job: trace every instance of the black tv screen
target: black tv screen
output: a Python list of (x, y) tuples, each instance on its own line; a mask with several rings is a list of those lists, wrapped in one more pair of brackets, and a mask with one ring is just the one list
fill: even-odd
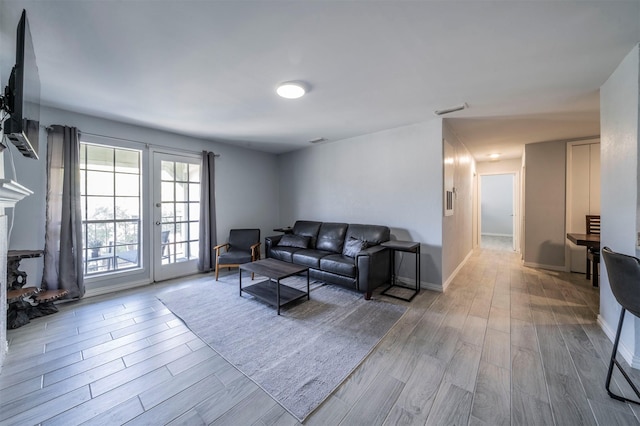
[(16, 51), (16, 63), (12, 70), (8, 85), (5, 90), (5, 96), (10, 115), (4, 124), (4, 133), (24, 156), (37, 159), (38, 155), (39, 124), (40, 118), (40, 81), (32, 39), (25, 10), (24, 9), (17, 28)]

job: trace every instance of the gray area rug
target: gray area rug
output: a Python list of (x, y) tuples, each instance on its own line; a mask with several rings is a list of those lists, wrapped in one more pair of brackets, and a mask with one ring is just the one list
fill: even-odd
[[(213, 280), (202, 280), (159, 296), (160, 300), (196, 334), (212, 348), (267, 392), (301, 422), (328, 397), (361, 363), (406, 311), (406, 307), (378, 300), (365, 301), (363, 295), (340, 287), (316, 282), (312, 284), (311, 300), (303, 300), (282, 308), (280, 317), (275, 309), (245, 293), (239, 297), (237, 274), (232, 274), (217, 281)], [(306, 278), (292, 277), (282, 282), (299, 287), (303, 282), (306, 287)], [(251, 284), (250, 276), (243, 276), (243, 286)]]

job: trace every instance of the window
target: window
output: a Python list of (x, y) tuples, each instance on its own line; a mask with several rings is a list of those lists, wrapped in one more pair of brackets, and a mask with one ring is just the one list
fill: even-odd
[(81, 143), (80, 154), (81, 201), (82, 205), (83, 230), (84, 276), (106, 273), (110, 271), (137, 268), (141, 266), (141, 156), (141, 151), (86, 143)]

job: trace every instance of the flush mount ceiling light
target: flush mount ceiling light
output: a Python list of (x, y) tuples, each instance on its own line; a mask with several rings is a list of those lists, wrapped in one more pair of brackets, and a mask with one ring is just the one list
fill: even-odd
[(288, 99), (296, 99), (301, 97), (306, 94), (308, 90), (308, 86), (304, 83), (299, 81), (289, 81), (280, 84), (276, 90), (277, 94), (282, 97)]
[(490, 154), (489, 156), (491, 160), (497, 160), (500, 156), (500, 154), (498, 153), (492, 153), (494, 154)]

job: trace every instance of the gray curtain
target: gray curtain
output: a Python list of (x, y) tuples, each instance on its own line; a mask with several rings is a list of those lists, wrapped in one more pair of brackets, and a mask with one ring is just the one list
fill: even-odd
[(213, 152), (203, 151), (202, 155), (201, 176), (200, 218), (199, 251), (198, 270), (202, 272), (207, 272), (215, 269), (215, 259), (213, 253), (213, 248), (217, 243), (215, 200), (215, 168), (214, 161), (216, 156)]
[(77, 128), (55, 125), (49, 128), (47, 143), (47, 183), (46, 206), (46, 225), (43, 282), (43, 287), (50, 289), (65, 289), (69, 291), (68, 298), (81, 298), (85, 293), (83, 278), (82, 221), (81, 214), (79, 156), (79, 134)]

